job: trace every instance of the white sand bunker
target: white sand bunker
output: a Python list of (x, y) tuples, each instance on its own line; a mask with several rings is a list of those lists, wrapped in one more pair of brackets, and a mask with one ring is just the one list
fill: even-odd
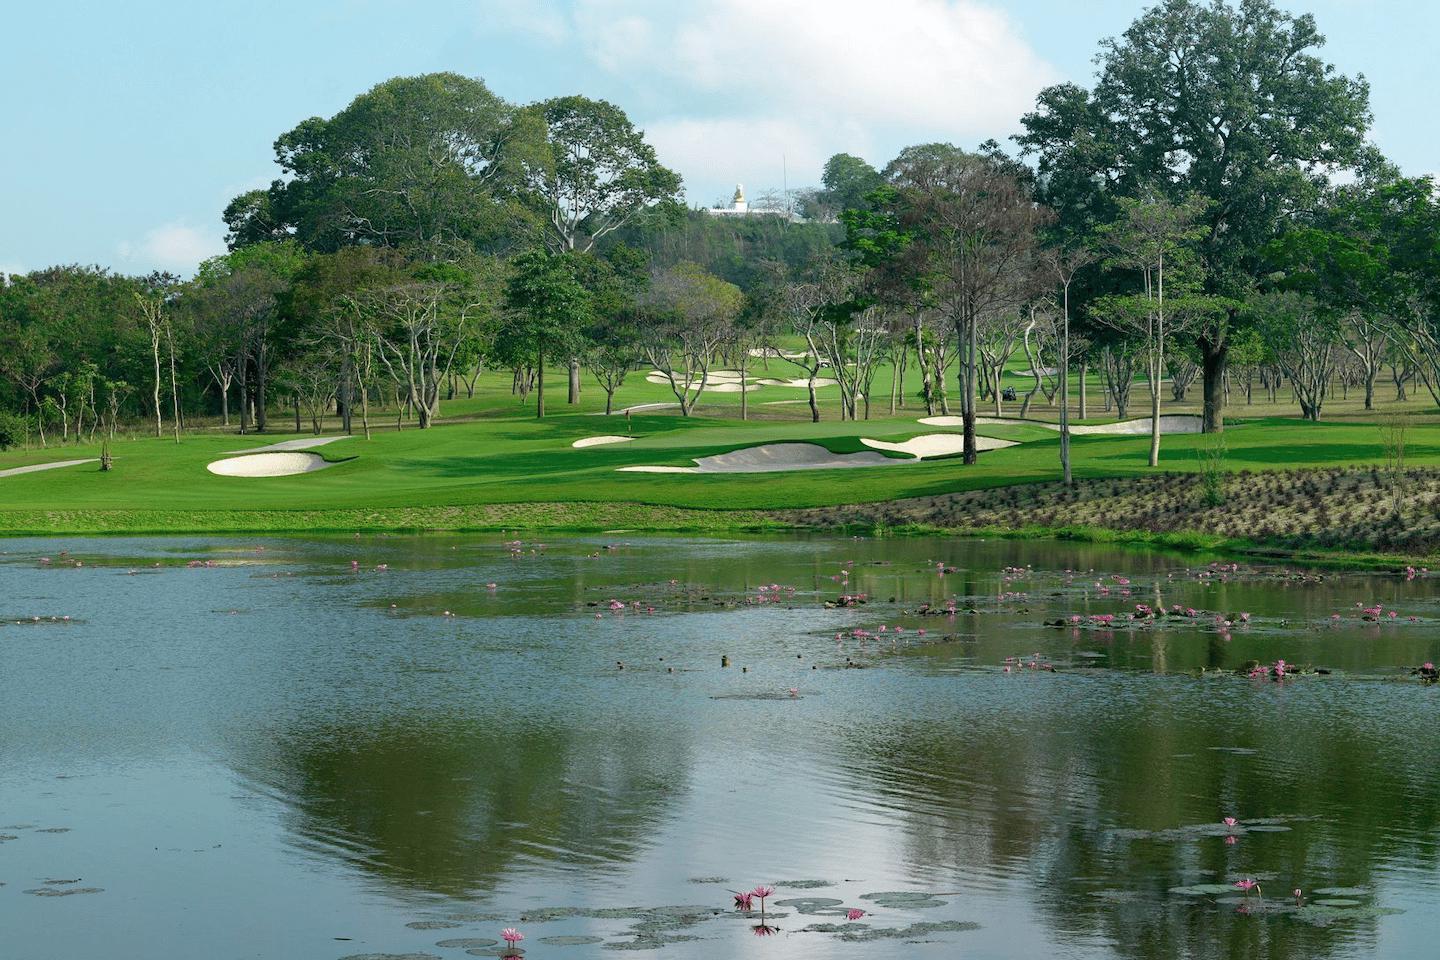
[(219, 460), (208, 464), (207, 470), (216, 475), (234, 477), (273, 477), (297, 475), (325, 469), (334, 465), (315, 453), (291, 451), (253, 454)]
[(583, 448), (602, 445), (630, 442), (634, 440), (635, 437), (611, 435), (602, 435), (578, 439), (570, 445), (575, 448)]
[(283, 441), (264, 446), (239, 450), (223, 451), (228, 454), (255, 454), (273, 452), (282, 452), (312, 449), (350, 438), (346, 436), (332, 436), (330, 437), (312, 437)]
[[(624, 415), (628, 413), (637, 413), (669, 409), (679, 409), (681, 405), (677, 402), (659, 402), (634, 405), (615, 411), (615, 415)], [(602, 411), (588, 414), (592, 416), (611, 416)]]
[(0, 470), (0, 478), (50, 470), (65, 467), (99, 462), (97, 458), (78, 459), (36, 464)]
[[(704, 386), (705, 392), (726, 393), (737, 393), (742, 392), (742, 387), (739, 382), (723, 381), (717, 382), (713, 381)], [(760, 389), (760, 384), (752, 383), (743, 387), (743, 392), (753, 392)], [(689, 388), (693, 391), (701, 390), (701, 384), (696, 384)]]
[[(903, 442), (894, 443), (865, 438), (860, 439), (862, 443), (872, 448), (908, 454), (918, 459), (922, 459), (951, 456), (964, 453), (964, 434), (946, 433), (922, 435)], [(1016, 442), (987, 437), (976, 436), (976, 446), (978, 451), (994, 450), (1016, 445)]]
[[(762, 378), (755, 381), (755, 383), (766, 386), (780, 386), (796, 388), (807, 388), (809, 383), (807, 378), (788, 379)], [(830, 378), (817, 378), (815, 384), (816, 388), (836, 386), (839, 382)]]
[(762, 445), (696, 459), (694, 467), (658, 466), (636, 466), (617, 468), (623, 472), (662, 473), (750, 473), (895, 465), (917, 462), (912, 460), (899, 460), (876, 453), (861, 452), (846, 454), (836, 454), (820, 445), (801, 442), (784, 442)]
[[(1151, 417), (1104, 424), (1080, 425), (1072, 424), (1070, 430), (1073, 435), (1142, 435), (1151, 433)], [(1162, 434), (1196, 434), (1201, 432), (1203, 422), (1201, 417), (1196, 415), (1165, 415), (1160, 417), (1160, 429)], [(976, 424), (1003, 424), (1033, 426), (1058, 432), (1060, 428), (1057, 423), (1016, 418), (976, 417)], [(931, 426), (963, 427), (963, 418), (955, 416), (920, 418), (919, 423)]]

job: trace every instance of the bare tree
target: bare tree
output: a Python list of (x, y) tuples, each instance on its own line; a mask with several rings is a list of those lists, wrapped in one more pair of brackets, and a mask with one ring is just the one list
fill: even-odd
[(973, 155), (943, 143), (908, 148), (886, 168), (886, 177), (896, 190), (900, 224), (913, 232), (920, 270), (932, 301), (953, 326), (961, 352), (960, 377), (964, 426), (964, 463), (974, 464), (978, 457), (975, 426), (979, 365), (979, 335), (981, 320), (1025, 300), (1033, 291), (1037, 229), (1049, 220), (1049, 212), (1035, 204), (1022, 168), (999, 156), (997, 151)]
[(1335, 372), (1341, 333), (1338, 322), (1329, 312), (1319, 308), (1315, 301), (1302, 295), (1287, 292), (1269, 294), (1258, 299), (1251, 308), (1258, 318), (1262, 332), (1276, 361), (1291, 382), (1304, 419), (1319, 421), (1326, 394)]
[(152, 405), (155, 421), (155, 436), (159, 438), (163, 434), (162, 411), (160, 404), (161, 372), (160, 346), (165, 334), (166, 323), (164, 299), (158, 295), (144, 296), (137, 292), (136, 297), (146, 329), (148, 333), (153, 362)]
[(689, 416), (708, 383), (709, 370), (721, 347), (731, 335), (733, 323), (743, 304), (743, 295), (739, 288), (710, 274), (697, 264), (684, 262), (655, 274), (647, 300), (659, 313), (658, 321), (649, 325), (641, 341), (643, 357), (665, 376), (684, 416)]

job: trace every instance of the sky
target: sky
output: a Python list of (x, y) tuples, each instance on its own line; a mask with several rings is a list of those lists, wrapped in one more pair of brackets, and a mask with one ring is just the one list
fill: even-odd
[[(0, 58), (0, 272), (21, 272), (57, 263), (94, 263), (132, 274), (160, 268), (187, 275), (201, 259), (224, 251), (221, 211), (230, 198), (276, 177), (273, 139), (309, 116), (331, 116), (364, 90), (392, 76), (446, 70), (481, 78), (497, 93), (517, 104), (574, 92), (620, 104), (654, 144), (662, 161), (682, 174), (692, 206), (727, 200), (738, 181), (752, 197), (769, 188), (817, 184), (825, 158), (845, 150), (881, 166), (907, 144), (943, 140), (966, 146), (1013, 135), (1040, 87), (1065, 80), (1090, 85), (1099, 40), (1122, 32), (1147, 3), (1133, 0), (254, 0), (241, 4), (149, 0), (15, 0), (4, 14), (5, 52)], [(1433, 90), (1433, 39), (1440, 34), (1440, 1), (1426, 0), (1277, 0), (1283, 9), (1313, 13), (1329, 42), (1321, 54), (1347, 74), (1363, 73), (1372, 85), (1373, 140), (1409, 174), (1440, 172), (1440, 144)]]

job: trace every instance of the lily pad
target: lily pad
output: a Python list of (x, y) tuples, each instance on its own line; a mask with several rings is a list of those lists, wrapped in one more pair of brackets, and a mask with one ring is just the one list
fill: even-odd
[(1335, 897), (1337, 898), (1332, 898), (1318, 899), (1312, 902), (1316, 906), (1340, 908), (1347, 907), (1353, 907), (1361, 905), (1361, 900)]
[(441, 958), (427, 953), (407, 953), (403, 954), (375, 953), (357, 954), (344, 956), (339, 960), (441, 960)]
[(802, 897), (775, 901), (776, 906), (790, 907), (800, 914), (814, 914), (822, 909), (840, 906), (844, 901), (840, 899), (824, 897)]
[(820, 889), (834, 886), (835, 884), (829, 881), (823, 880), (809, 879), (807, 880), (790, 880), (776, 881), (774, 885), (778, 888), (789, 889)]
[(1233, 893), (1235, 888), (1230, 884), (1195, 884), (1194, 885), (1171, 887), (1169, 893), (1181, 896), (1219, 896)]
[(486, 938), (457, 938), (440, 941), (434, 945), (443, 948), (451, 948), (470, 949), (498, 945), (498, 940)]
[(839, 938), (847, 942), (867, 942), (888, 939), (911, 940), (922, 938), (937, 933), (972, 931), (981, 928), (978, 923), (966, 921), (941, 921), (939, 922), (919, 922), (903, 928), (874, 928), (863, 925), (852, 924), (841, 928), (838, 932)]
[(493, 956), (500, 957), (524, 955), (524, 948), (507, 946), (505, 947), (487, 947), (467, 949), (465, 952), (469, 955), (476, 956)]
[(571, 935), (567, 936), (552, 936), (540, 938), (538, 942), (555, 946), (573, 946), (588, 945), (603, 942), (603, 938), (596, 936)]
[(1344, 898), (1355, 897), (1366, 897), (1370, 892), (1367, 888), (1334, 886), (1316, 889), (1312, 892), (1315, 897), (1340, 897)]
[(463, 926), (459, 922), (444, 920), (428, 920), (424, 921), (414, 921), (406, 923), (405, 926), (410, 929), (421, 930), (451, 929)]
[(102, 893), (104, 888), (86, 887), (42, 887), (23, 891), (28, 894), (44, 897), (61, 897), (75, 895)]
[(1332, 907), (1310, 902), (1293, 913), (1296, 920), (1320, 927), (1328, 926), (1336, 922), (1374, 919), (1403, 912), (1399, 910), (1372, 906), (1346, 907)]

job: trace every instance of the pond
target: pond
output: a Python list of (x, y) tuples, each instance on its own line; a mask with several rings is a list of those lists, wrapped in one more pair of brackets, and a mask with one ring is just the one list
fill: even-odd
[[(526, 958), (596, 958), (639, 949), (664, 958), (929, 956), (1107, 958), (1412, 957), (1430, 954), (1440, 889), (1440, 691), (1411, 670), (1440, 658), (1440, 602), (1431, 573), (1368, 575), (1201, 561), (1187, 556), (1058, 543), (926, 539), (670, 538), (617, 534), (536, 541), (487, 536), (12, 540), (0, 542), (0, 915), (7, 957), (124, 960), (178, 956), (292, 958), (497, 956), (502, 928), (519, 928)], [(764, 910), (735, 911), (733, 893), (773, 885)]]

